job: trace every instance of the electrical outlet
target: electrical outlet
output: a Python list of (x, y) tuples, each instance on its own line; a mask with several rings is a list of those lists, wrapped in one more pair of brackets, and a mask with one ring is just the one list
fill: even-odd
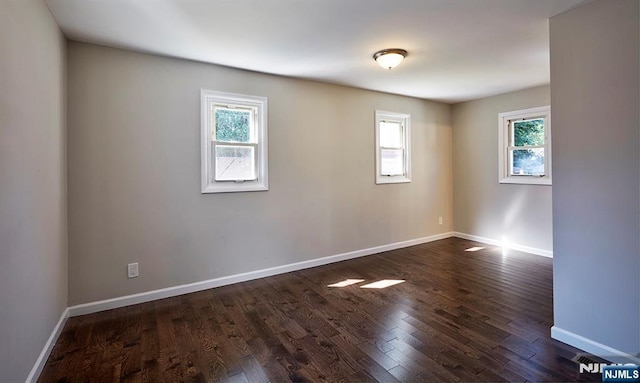
[(137, 262), (135, 263), (131, 263), (127, 265), (128, 278), (134, 278), (139, 276), (139, 267)]
[(441, 215), (438, 219), (438, 221), (439, 225), (443, 225), (443, 218)]

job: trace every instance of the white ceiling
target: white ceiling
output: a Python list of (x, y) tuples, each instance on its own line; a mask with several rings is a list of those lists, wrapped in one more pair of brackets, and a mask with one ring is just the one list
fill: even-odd
[[(590, 0), (45, 0), (64, 33), (69, 39), (281, 75), (315, 80), (453, 103), (549, 83), (548, 18)], [(380, 68), (372, 58), (373, 52), (385, 48), (404, 48), (410, 53), (400, 66), (391, 71)]]

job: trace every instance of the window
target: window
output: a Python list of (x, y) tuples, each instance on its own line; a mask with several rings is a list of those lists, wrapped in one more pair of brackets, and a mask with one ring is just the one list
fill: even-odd
[(376, 183), (378, 184), (411, 182), (410, 161), (410, 115), (406, 114), (382, 111), (375, 111), (376, 131)]
[(499, 113), (499, 183), (506, 183), (551, 185), (551, 114), (549, 106), (541, 107), (504, 113)]
[(267, 99), (263, 97), (248, 96), (205, 90), (201, 90), (201, 179), (202, 193), (233, 192), (268, 190), (267, 141)]

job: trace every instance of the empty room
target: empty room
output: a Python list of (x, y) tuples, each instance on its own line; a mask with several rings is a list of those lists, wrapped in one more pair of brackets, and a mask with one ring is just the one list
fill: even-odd
[(328, 0), (0, 0), (0, 383), (30, 382), (640, 382), (640, 0)]

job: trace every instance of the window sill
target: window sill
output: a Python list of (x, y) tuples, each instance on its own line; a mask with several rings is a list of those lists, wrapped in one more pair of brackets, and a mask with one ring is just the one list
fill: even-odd
[(500, 184), (515, 184), (536, 185), (543, 185), (552, 186), (552, 180), (547, 177), (542, 177), (520, 176), (514, 176), (510, 177), (501, 178), (499, 181)]
[(257, 182), (245, 182), (241, 183), (229, 182), (220, 182), (213, 184), (208, 184), (202, 188), (202, 194), (215, 193), (240, 192), (265, 191), (269, 190), (267, 183)]
[(405, 176), (384, 177), (377, 177), (376, 180), (376, 184), (385, 184), (404, 183), (411, 183), (411, 179)]

